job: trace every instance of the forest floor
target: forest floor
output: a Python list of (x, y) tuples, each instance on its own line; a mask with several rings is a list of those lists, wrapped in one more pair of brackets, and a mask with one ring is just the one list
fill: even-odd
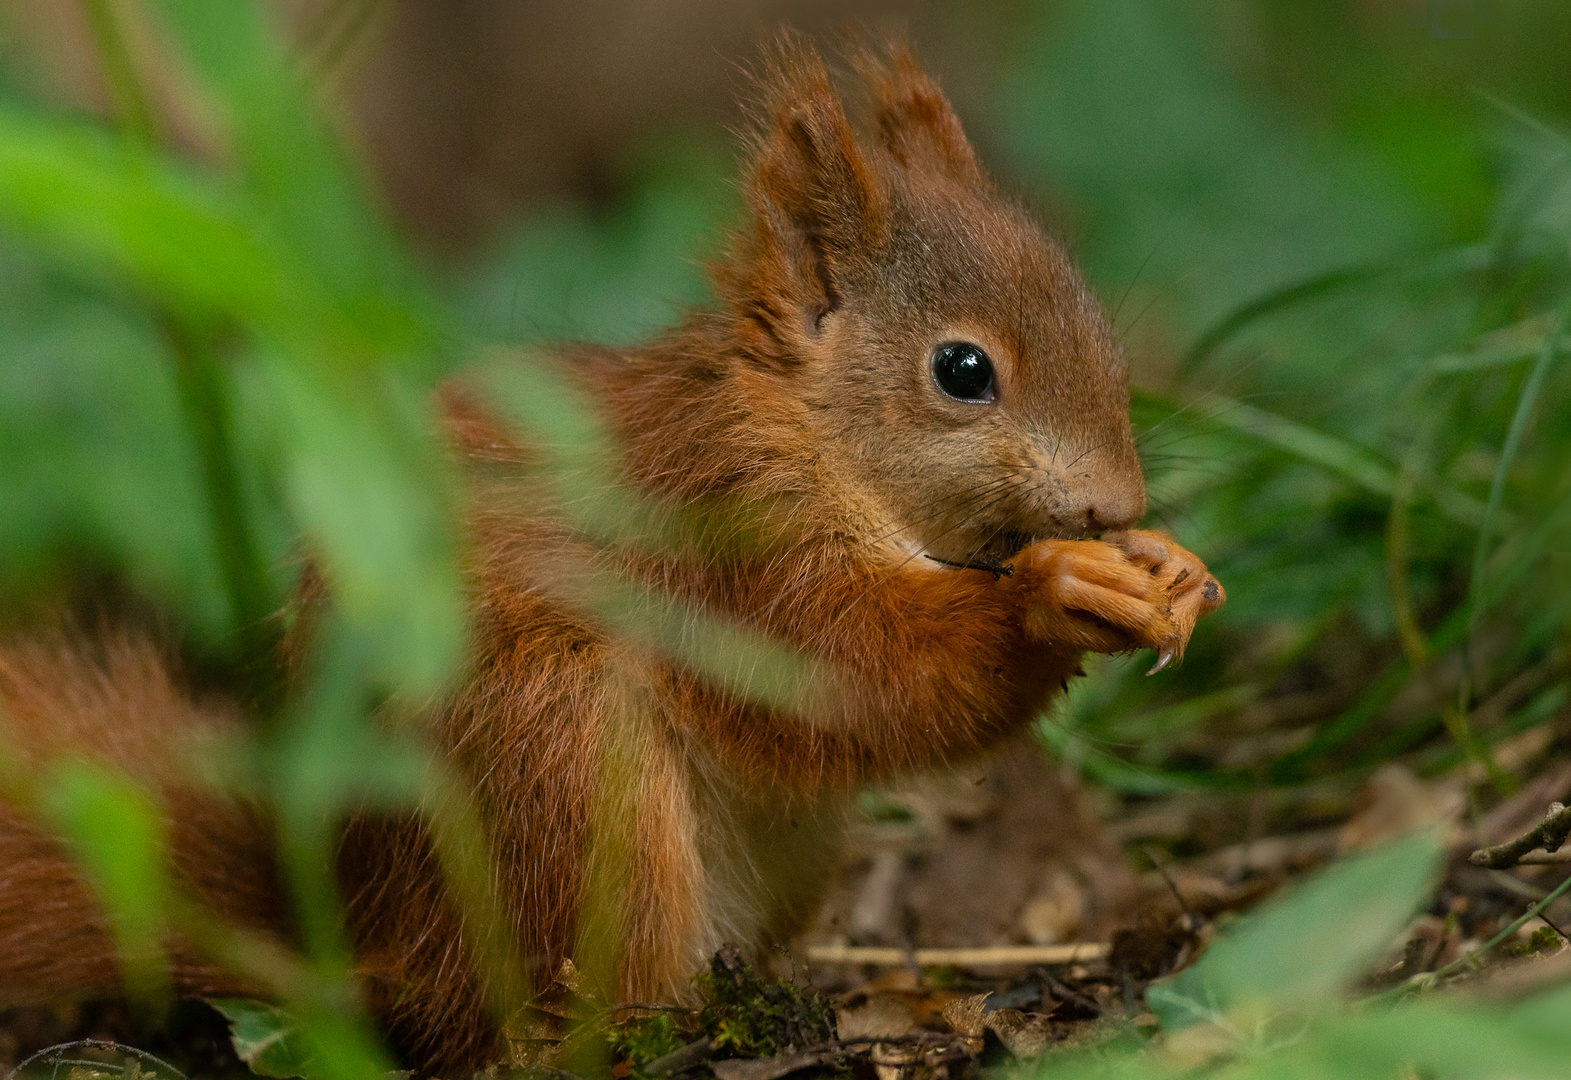
[[(1033, 743), (1017, 743), (984, 764), (866, 796), (851, 851), (814, 925), (755, 972), (724, 951), (699, 981), (703, 1010), (619, 1010), (576, 998), (571, 987), (552, 987), (541, 1013), (570, 1021), (593, 1015), (599, 1069), (636, 1080), (715, 1075), (719, 1080), (777, 1080), (790, 1075), (860, 1076), (872, 1080), (940, 1080), (1120, 1032), (1151, 1033), (1157, 1025), (1143, 998), (1148, 985), (1190, 963), (1225, 924), (1296, 878), (1331, 860), (1431, 823), (1449, 830), (1452, 854), (1431, 905), (1416, 917), (1367, 975), (1367, 989), (1380, 989), (1444, 967), (1478, 947), (1563, 880), (1571, 865), (1549, 863), (1486, 870), (1468, 861), (1470, 851), (1526, 834), (1571, 793), (1571, 722), (1538, 726), (1495, 756), (1522, 781), (1514, 794), (1472, 813), (1464, 769), (1424, 781), (1390, 764), (1359, 784), (1341, 781), (1293, 792), (1197, 793), (1126, 799), (1080, 785)], [(193, 1078), (244, 1075), (221, 1017), (195, 1002), (182, 1004), (158, 1032), (141, 1028), (119, 1004), (0, 1011), (0, 1078), (43, 1048), (90, 1038), (130, 1043), (157, 1060), (111, 1051), (93, 1066), (76, 1051), (36, 1060), (25, 1074), (85, 1080), (177, 1072)], [(1559, 929), (1571, 927), (1571, 900), (1561, 898), (1462, 978), (1535, 985), (1571, 975), (1571, 952)], [(524, 1056), (499, 1071), (590, 1072), (564, 1046)], [(1064, 946), (1079, 946), (1074, 956), (1039, 962)]]
[[(1571, 873), (1571, 863), (1554, 861), (1489, 870), (1468, 861), (1473, 850), (1529, 834), (1557, 802), (1571, 800), (1570, 716), (1502, 745), (1495, 763), (1521, 780), (1514, 793), (1482, 811), (1468, 802), (1486, 788), (1465, 767), (1426, 781), (1391, 763), (1359, 783), (1341, 780), (1289, 792), (1190, 792), (1154, 798), (1121, 798), (1082, 786), (1035, 746), (1021, 744), (983, 766), (877, 795), (846, 868), (817, 923), (793, 950), (797, 957), (835, 955), (827, 946), (884, 945), (906, 955), (904, 964), (809, 963), (804, 975), (836, 1001), (840, 1039), (890, 1038), (866, 1051), (882, 1080), (925, 1071), (918, 1046), (942, 1075), (941, 1049), (957, 1046), (984, 1063), (1033, 1056), (1051, 1045), (1099, 1040), (1114, 1030), (1152, 1032), (1157, 1022), (1143, 1000), (1148, 985), (1193, 961), (1221, 927), (1283, 886), (1339, 856), (1366, 849), (1426, 825), (1439, 825), (1450, 839), (1447, 867), (1433, 898), (1369, 971), (1365, 989), (1379, 990), (1446, 967), (1495, 936)], [(1524, 990), (1571, 976), (1571, 900), (1561, 897), (1460, 977)], [(917, 965), (924, 950), (992, 945), (1007, 960), (1008, 946), (1083, 942), (1100, 955), (1058, 964)]]

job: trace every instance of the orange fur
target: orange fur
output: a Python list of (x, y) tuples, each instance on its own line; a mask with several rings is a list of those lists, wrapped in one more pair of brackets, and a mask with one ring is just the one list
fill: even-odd
[[(1183, 645), (1196, 618), (1222, 601), (1204, 566), (1166, 537), (1128, 531), (1144, 511), (1145, 491), (1128, 421), (1127, 370), (1100, 309), (1061, 250), (986, 181), (943, 95), (903, 50), (857, 60), (870, 97), (873, 138), (855, 134), (823, 64), (808, 46), (788, 40), (770, 59), (746, 184), (750, 220), (714, 269), (720, 304), (642, 349), (567, 349), (557, 364), (602, 407), (616, 441), (622, 478), (649, 498), (751, 541), (630, 550), (579, 534), (540, 497), (537, 454), (492, 418), (474, 387), (451, 385), (444, 398), (456, 447), (471, 462), (475, 648), (465, 684), (426, 720), (431, 745), (469, 781), (496, 859), (495, 887), (534, 978), (546, 977), (567, 958), (608, 957), (612, 996), (640, 1000), (678, 995), (688, 974), (723, 940), (776, 941), (807, 911), (832, 860), (850, 795), (867, 780), (959, 761), (1027, 724), (1076, 671), (1082, 652)], [(179, 780), (177, 735), (233, 722), (231, 711), (184, 698), (147, 645), (118, 639), (103, 647), (13, 645), (0, 652), (0, 707), (35, 752), (84, 748), (147, 777), (169, 799), (181, 877), (229, 916), (287, 936), (266, 857), (267, 821), (243, 807), (194, 802)], [(338, 867), (367, 994), (396, 1040), (421, 1066), (456, 1070), (500, 1057), (503, 1034), (485, 1012), (474, 935), (449, 899), (422, 823), (365, 815), (347, 824)], [(118, 971), (102, 921), (63, 852), (36, 826), (5, 810), (0, 844), (0, 999), (112, 990)], [(610, 628), (562, 593), (562, 568), (593, 564), (800, 651), (822, 679), (800, 712), (765, 703)], [(929, 356), (953, 339), (982, 345), (997, 368), (997, 400), (984, 405), (947, 398), (934, 385)], [(186, 991), (219, 987), (222, 976), (193, 963), (176, 972)]]

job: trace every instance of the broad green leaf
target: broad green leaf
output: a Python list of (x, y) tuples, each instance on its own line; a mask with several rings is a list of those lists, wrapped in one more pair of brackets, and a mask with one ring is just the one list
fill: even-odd
[[(1274, 1053), (1278, 1069), (1287, 1066), (1303, 1076), (1387, 1076), (1411, 1074), (1487, 1080), (1505, 1076), (1536, 1080), (1561, 1080), (1571, 1074), (1571, 1026), (1566, 1023), (1567, 994), (1561, 990), (1516, 1006), (1493, 1006), (1449, 994), (1379, 1009), (1328, 1011), (1297, 1044)], [(1523, 1023), (1522, 1009), (1542, 1011), (1541, 1005), (1549, 1005), (1556, 1015), (1549, 1023)], [(1255, 1075), (1266, 1075), (1266, 1068), (1256, 1068)]]
[(1441, 846), (1435, 834), (1426, 831), (1334, 864), (1245, 916), (1192, 967), (1153, 989), (1147, 996), (1167, 1027), (1184, 1027), (1212, 1013), (1225, 1013), (1242, 1005), (1295, 1008), (1333, 1000), (1392, 940), (1413, 915), (1430, 890), (1440, 865)]
[(188, 168), (173, 166), (143, 148), (86, 123), (38, 117), (0, 105), (0, 221), (56, 254), (122, 274), (163, 302), (202, 320), (228, 316), (288, 339), (345, 340), (343, 328), (334, 326), (315, 276), (262, 234), (234, 194)]
[(276, 1006), (250, 999), (226, 998), (206, 1000), (229, 1021), (232, 1043), (237, 1055), (256, 1075), (279, 1078), (303, 1077), (330, 1080), (363, 1080), (388, 1074), (389, 1064), (353, 1015), (317, 1006), (303, 1018)]
[(375, 650), (371, 660), (386, 685), (418, 696), (436, 690), (454, 669), (464, 643), (466, 620), (452, 528), (457, 511), (427, 405), (388, 373), (314, 369), (292, 363), (278, 353), (261, 356), (260, 377), (250, 388), (253, 405), (271, 419), (274, 455), (288, 503), (326, 573), (337, 605), (347, 619), (369, 634)]
[(229, 1021), (232, 1045), (238, 1057), (257, 1075), (277, 1078), (304, 1077), (312, 1075), (309, 1051), (302, 1034), (300, 1021), (286, 1011), (259, 1001), (237, 998), (208, 999), (208, 1003)]

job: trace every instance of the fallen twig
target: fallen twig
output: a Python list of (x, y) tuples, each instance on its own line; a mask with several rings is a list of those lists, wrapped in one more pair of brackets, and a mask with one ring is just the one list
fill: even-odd
[(1091, 1012), (1093, 1016), (1100, 1016), (1103, 1008), (1094, 1000), (1057, 979), (1049, 978), (1048, 987), (1059, 1000), (1072, 1003)]
[(764, 1058), (746, 1059), (729, 1059), (710, 1063), (710, 1067), (718, 1080), (778, 1080), (793, 1073), (827, 1064), (833, 1061), (835, 1056), (832, 1052), (814, 1051), (803, 1051)]
[(1160, 875), (1169, 891), (1179, 905), (1187, 922), (1187, 929), (1192, 932), (1199, 930), (1203, 924), (1202, 918), (1191, 906), (1182, 894), (1168, 869), (1158, 858), (1150, 846), (1142, 845), (1141, 850)]
[(708, 1060), (714, 1056), (718, 1048), (710, 1038), (701, 1038), (650, 1062), (643, 1070), (647, 1075), (656, 1077), (675, 1074)]
[(1550, 804), (1549, 812), (1536, 827), (1520, 837), (1492, 847), (1478, 849), (1469, 856), (1469, 861), (1475, 865), (1496, 869), (1504, 869), (1525, 862), (1571, 861), (1571, 859), (1527, 858), (1530, 853), (1541, 847), (1548, 856), (1555, 855), (1571, 833), (1571, 811), (1558, 801)]
[(858, 964), (877, 966), (903, 966), (913, 964), (920, 967), (937, 966), (964, 967), (1023, 966), (1039, 964), (1060, 964), (1098, 960), (1106, 957), (1110, 949), (1109, 943), (1090, 942), (1042, 946), (1005, 946), (970, 948), (921, 948), (909, 950), (891, 947), (822, 945), (808, 947), (807, 954), (809, 962)]

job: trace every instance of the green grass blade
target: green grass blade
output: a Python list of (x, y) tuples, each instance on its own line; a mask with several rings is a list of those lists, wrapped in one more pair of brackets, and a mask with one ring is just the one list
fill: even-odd
[(322, 290), (314, 274), (266, 239), (234, 194), (91, 125), (42, 118), (0, 106), (0, 221), (51, 253), (121, 274), (183, 313), (203, 322), (229, 317), (292, 337), (344, 339), (347, 334), (320, 300)]
[(1469, 594), (1470, 621), (1469, 637), (1482, 610), (1480, 599), (1486, 561), (1496, 522), (1500, 514), (1507, 480), (1516, 461), (1527, 426), (1536, 406), (1549, 372), (1558, 357), (1562, 322), (1558, 320), (1547, 336), (1537, 360), (1524, 381), (1491, 482), (1490, 490), (1473, 555)]
[(245, 191), (266, 216), (273, 235), (313, 269), (346, 318), (393, 353), (408, 353), (430, 347), (434, 341), (435, 310), (418, 288), (408, 260), (364, 193), (366, 188), (312, 100), (302, 71), (286, 52), (262, 7), (251, 0), (163, 0), (163, 6), (198, 72), (217, 99), (240, 170)]
[(1486, 266), (1492, 254), (1486, 246), (1472, 246), (1444, 252), (1423, 260), (1406, 259), (1343, 267), (1278, 288), (1241, 305), (1196, 338), (1180, 359), (1178, 367), (1179, 372), (1192, 372), (1241, 331), (1256, 323), (1295, 306), (1382, 281), (1415, 274), (1440, 276), (1468, 272)]
[(116, 944), (127, 997), (156, 1016), (173, 998), (165, 946), (169, 915), (165, 854), (167, 843), (162, 813), (147, 792), (126, 776), (82, 761), (61, 765), (41, 793), (43, 807), (66, 838), (104, 908)]

